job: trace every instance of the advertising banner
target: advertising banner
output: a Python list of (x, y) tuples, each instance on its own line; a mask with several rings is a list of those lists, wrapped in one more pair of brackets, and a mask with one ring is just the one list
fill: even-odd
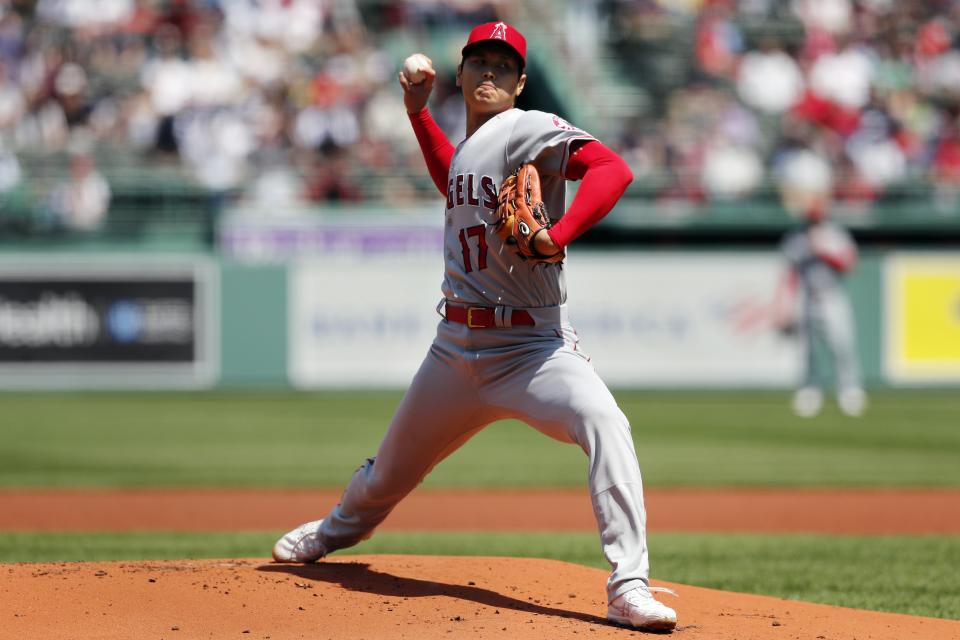
[(435, 309), (441, 297), (442, 263), (438, 253), (432, 257), (396, 255), (375, 255), (306, 260), (291, 265), (290, 278), (289, 349), (288, 358), (291, 382), (297, 387), (405, 387), (413, 376), (432, 342), (439, 318)]
[[(574, 251), (565, 266), (570, 294), (570, 317), (582, 340), (581, 346), (591, 357), (599, 373), (610, 385), (644, 387), (773, 387), (794, 385), (800, 368), (799, 344), (778, 336), (771, 326), (769, 311), (781, 265), (774, 254), (739, 254), (602, 252)], [(435, 335), (442, 269), (440, 257), (366, 255), (361, 257), (302, 261), (292, 267), (290, 277), (290, 375), (294, 384), (301, 387), (406, 387)]]
[(800, 373), (800, 346), (796, 341), (780, 337), (773, 328), (770, 306), (783, 267), (774, 253), (656, 253), (620, 252), (587, 253), (573, 252), (567, 265), (570, 317), (581, 338), (581, 348), (590, 355), (599, 374), (609, 385), (651, 387), (780, 387), (794, 385)]
[(369, 255), (376, 254), (437, 256), (443, 248), (443, 230), (438, 205), (409, 207), (392, 207), (387, 211), (365, 210), (342, 216), (310, 211), (278, 215), (274, 212), (252, 211), (237, 208), (223, 218), (218, 228), (218, 244), (224, 257), (248, 263), (286, 262), (292, 259), (307, 259), (314, 257)]
[(216, 269), (202, 258), (112, 258), (28, 256), (0, 261), (0, 384), (4, 387), (192, 387), (212, 384), (216, 371)]
[(956, 253), (897, 253), (888, 257), (885, 266), (884, 284), (886, 305), (884, 335), (884, 369), (889, 381), (895, 383), (960, 383), (960, 256)]

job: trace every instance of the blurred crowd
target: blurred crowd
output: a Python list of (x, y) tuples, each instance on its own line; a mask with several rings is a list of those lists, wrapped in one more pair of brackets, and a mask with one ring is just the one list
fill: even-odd
[[(0, 209), (17, 188), (31, 187), (39, 208), (52, 224), (77, 229), (93, 229), (102, 221), (110, 200), (109, 174), (137, 167), (173, 166), (207, 192), (260, 203), (276, 211), (304, 202), (356, 201), (363, 198), (410, 199), (429, 191), (416, 144), (406, 128), (397, 125), (404, 111), (396, 80), (397, 64), (382, 47), (381, 33), (493, 19), (495, 6), (481, 0), (390, 2), (351, 0), (0, 0)], [(62, 158), (59, 181), (29, 180), (54, 165), (54, 158)]]
[[(389, 51), (390, 36), (427, 33), (438, 26), (462, 29), (478, 22), (514, 16), (507, 3), (475, 0), (0, 0), (0, 219), (15, 199), (28, 200), (49, 225), (82, 230), (98, 228), (109, 208), (114, 176), (140, 168), (171, 167), (204, 192), (261, 206), (267, 212), (290, 210), (303, 203), (375, 201), (395, 203), (435, 196), (415, 142), (403, 120), (401, 95), (396, 84), (399, 51)], [(871, 0), (585, 0), (566, 7), (575, 50), (597, 50), (601, 40), (622, 53), (624, 74), (637, 70), (636, 84), (648, 85), (649, 99), (617, 125), (609, 143), (626, 156), (648, 193), (659, 199), (698, 202), (756, 197), (776, 178), (780, 166), (798, 149), (818, 153), (834, 167), (837, 199), (865, 207), (907, 185), (933, 185), (945, 210), (953, 210), (960, 184), (960, 2)], [(432, 106), (441, 125), (454, 140), (463, 133), (463, 110), (454, 85), (440, 82)], [(599, 42), (581, 43), (583, 33)]]
[(665, 91), (657, 89), (663, 98), (652, 114), (626, 126), (621, 145), (642, 177), (667, 174), (658, 196), (678, 200), (737, 199), (763, 192), (764, 186), (776, 182), (781, 166), (798, 151), (818, 153), (833, 167), (836, 200), (853, 210), (869, 211), (871, 203), (913, 189), (935, 194), (943, 211), (956, 211), (960, 166), (960, 1), (900, 2), (893, 0), (615, 0), (606, 3), (619, 42), (670, 56), (671, 39), (682, 44), (669, 68), (674, 84)]

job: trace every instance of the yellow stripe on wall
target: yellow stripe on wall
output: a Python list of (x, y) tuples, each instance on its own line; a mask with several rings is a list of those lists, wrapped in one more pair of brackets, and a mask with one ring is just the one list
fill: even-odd
[(960, 382), (960, 253), (897, 253), (888, 257), (885, 269), (885, 294), (886, 300), (884, 358), (886, 375), (893, 382), (917, 383)]

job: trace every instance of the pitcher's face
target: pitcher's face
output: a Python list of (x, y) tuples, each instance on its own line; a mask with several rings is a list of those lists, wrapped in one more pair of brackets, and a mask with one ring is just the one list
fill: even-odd
[(457, 86), (461, 87), (468, 112), (481, 113), (498, 113), (513, 107), (516, 99), (522, 91), (526, 80), (526, 75), (521, 73), (517, 57), (507, 47), (494, 43), (489, 44), (479, 44), (469, 50), (457, 72)]

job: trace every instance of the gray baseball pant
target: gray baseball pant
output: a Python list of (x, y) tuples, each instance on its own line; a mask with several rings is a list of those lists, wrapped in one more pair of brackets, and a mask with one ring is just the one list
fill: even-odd
[(820, 361), (816, 340), (822, 337), (832, 354), (838, 392), (862, 387), (861, 374), (857, 354), (853, 315), (850, 303), (841, 291), (820, 294), (820, 299), (808, 303), (803, 311), (802, 326), (806, 356), (803, 377), (803, 386), (823, 388), (825, 384), (824, 368), (825, 364)]
[(613, 571), (606, 586), (609, 601), (647, 581), (649, 571), (642, 483), (629, 423), (586, 356), (578, 351), (576, 333), (565, 321), (548, 327), (472, 330), (464, 325), (441, 321), (436, 338), (396, 412), (375, 457), (367, 460), (354, 474), (338, 504), (324, 520), (319, 534), (330, 551), (354, 545), (370, 536), (391, 511), (440, 462), (486, 426), (500, 419), (517, 418), (558, 441), (578, 444), (589, 457), (588, 482), (603, 552)]

